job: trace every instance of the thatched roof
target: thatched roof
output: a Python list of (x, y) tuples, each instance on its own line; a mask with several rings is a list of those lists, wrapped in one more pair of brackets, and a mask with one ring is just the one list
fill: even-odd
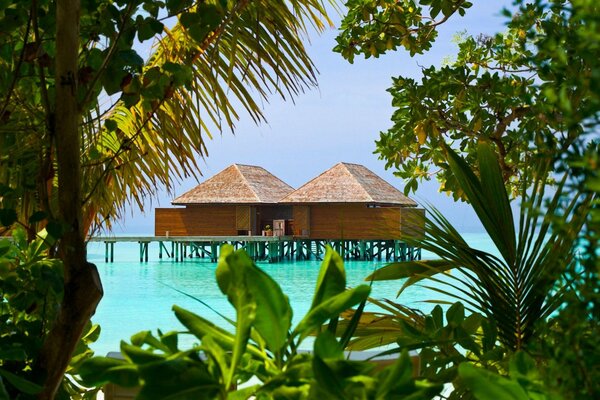
[(406, 196), (387, 182), (362, 165), (346, 163), (339, 163), (282, 199), (280, 203), (364, 203), (376, 205), (386, 205), (417, 206), (416, 202)]
[(207, 204), (258, 204), (262, 203), (273, 204), (294, 190), (293, 188), (261, 167), (237, 164), (233, 164), (204, 182), (172, 201), (172, 205)]

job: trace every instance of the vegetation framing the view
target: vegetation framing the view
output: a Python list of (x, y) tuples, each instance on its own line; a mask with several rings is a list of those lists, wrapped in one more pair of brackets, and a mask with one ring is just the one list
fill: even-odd
[[(516, 0), (509, 10), (498, 9), (506, 18), (506, 30), (493, 36), (463, 37), (453, 62), (424, 69), (421, 81), (397, 76), (389, 90), (394, 108), (391, 126), (375, 144), (381, 158), (414, 192), (422, 179), (438, 178), (442, 191), (471, 204), (498, 249), (500, 258), (470, 248), (440, 214), (432, 209), (424, 244), (441, 259), (419, 264), (391, 265), (374, 278), (409, 278), (398, 287), (434, 280), (436, 289), (445, 292), (449, 283), (466, 292), (459, 302), (424, 315), (397, 302), (373, 300), (386, 311), (375, 314), (362, 312), (368, 287), (344, 288), (343, 269), (330, 252), (320, 277), (311, 311), (293, 331), (289, 322), (292, 311), (278, 286), (240, 253), (228, 253), (217, 268), (219, 286), (238, 311), (235, 336), (178, 307), (175, 314), (200, 341), (199, 347), (180, 350), (174, 334), (139, 334), (122, 347), (124, 363), (90, 360), (88, 345), (99, 333), (89, 322), (103, 293), (96, 267), (86, 260), (85, 234), (117, 218), (128, 203), (138, 205), (160, 185), (169, 189), (181, 176), (197, 174), (196, 157), (206, 155), (204, 139), (224, 128), (233, 128), (243, 109), (257, 122), (264, 120), (259, 101), (272, 93), (291, 98), (315, 82), (315, 71), (301, 41), (309, 26), (320, 30), (330, 22), (323, 2), (316, 0), (265, 1), (123, 0), (30, 0), (0, 4), (0, 233), (13, 239), (0, 241), (0, 398), (75, 398), (95, 395), (81, 385), (110, 381), (147, 386), (157, 364), (203, 388), (193, 394), (209, 398), (230, 396), (269, 398), (431, 398), (447, 383), (454, 387), (448, 398), (595, 399), (600, 395), (600, 294), (598, 250), (599, 214), (600, 7), (595, 0)], [(376, 58), (401, 48), (412, 56), (430, 50), (441, 24), (468, 13), (472, 3), (462, 0), (348, 0), (335, 50), (351, 62), (357, 57)], [(385, 339), (400, 356), (395, 365), (378, 372), (367, 362), (345, 361), (343, 347), (368, 348)], [(313, 355), (298, 355), (296, 342), (310, 334), (317, 335)], [(159, 38), (146, 62), (133, 44), (146, 42)], [(234, 385), (251, 375), (261, 378), (262, 384), (238, 392)], [(188, 398), (165, 383), (139, 395), (172, 392), (175, 398)], [(422, 367), (413, 373), (406, 351), (418, 348)], [(512, 219), (510, 199), (519, 204), (519, 217)], [(437, 273), (451, 268), (461, 272), (448, 279)]]

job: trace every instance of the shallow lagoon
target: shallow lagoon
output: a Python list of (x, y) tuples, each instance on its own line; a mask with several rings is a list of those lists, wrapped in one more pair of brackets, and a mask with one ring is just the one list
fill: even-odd
[[(219, 312), (229, 317), (234, 317), (234, 311), (216, 284), (214, 273), (216, 264), (203, 259), (187, 259), (179, 264), (168, 259), (158, 260), (158, 248), (156, 244), (150, 246), (150, 262), (139, 263), (139, 249), (137, 243), (118, 243), (115, 247), (115, 263), (104, 263), (104, 243), (91, 243), (88, 248), (89, 259), (98, 266), (104, 288), (105, 294), (92, 321), (101, 325), (102, 331), (100, 338), (92, 347), (99, 355), (118, 350), (121, 339), (128, 340), (131, 335), (139, 331), (160, 329), (164, 331), (183, 329), (171, 311), (172, 304), (177, 304), (209, 319), (225, 328), (228, 324), (203, 304), (179, 292), (183, 292), (201, 300)], [(310, 305), (321, 261), (287, 262), (273, 263), (259, 263), (260, 267), (273, 277), (280, 285), (289, 298), (294, 312), (294, 322), (298, 322)], [(387, 262), (377, 261), (346, 261), (347, 285), (354, 286), (364, 282), (364, 278)], [(427, 311), (433, 306), (422, 301), (433, 297), (440, 298), (424, 288), (413, 287), (403, 293), (399, 300), (405, 305)], [(401, 282), (374, 282), (371, 297), (395, 299)], [(491, 244), (484, 234), (464, 234), (465, 238), (471, 245), (481, 249), (489, 249)], [(423, 258), (432, 258), (430, 254), (423, 254)]]

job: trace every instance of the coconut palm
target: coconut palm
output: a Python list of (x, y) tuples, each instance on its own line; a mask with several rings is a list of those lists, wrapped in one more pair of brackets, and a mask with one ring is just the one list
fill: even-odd
[(310, 27), (320, 32), (331, 23), (322, 3), (314, 0), (264, 1), (241, 1), (224, 15), (216, 28), (200, 43), (192, 38), (190, 32), (180, 21), (157, 41), (143, 70), (147, 71), (167, 63), (191, 65), (192, 80), (189, 85), (179, 87), (149, 111), (142, 101), (130, 107), (121, 101), (105, 117), (117, 122), (117, 129), (111, 132), (104, 126), (91, 125), (86, 147), (94, 153), (96, 148), (105, 147), (105, 156), (101, 162), (88, 159), (86, 171), (87, 199), (85, 214), (89, 225), (93, 220), (98, 224), (109, 218), (118, 216), (126, 202), (135, 202), (141, 209), (144, 197), (154, 194), (159, 185), (171, 191), (175, 182), (186, 176), (198, 177), (201, 172), (197, 164), (197, 158), (207, 156), (205, 141), (226, 128), (233, 130), (243, 110), (257, 123), (265, 120), (260, 104), (273, 94), (285, 99), (294, 97), (308, 87), (316, 85), (316, 70), (305, 49), (303, 41)]
[[(42, 226), (58, 243), (50, 249), (63, 260), (65, 283), (59, 316), (49, 324), (36, 368), (45, 379), (43, 392), (38, 398), (52, 398), (84, 328), (102, 296), (102, 288), (96, 268), (87, 262), (84, 237), (90, 226), (119, 216), (127, 201), (142, 204), (143, 197), (154, 194), (162, 184), (169, 190), (175, 180), (187, 175), (198, 176), (197, 157), (206, 156), (205, 140), (227, 128), (233, 128), (243, 110), (257, 122), (264, 120), (260, 104), (273, 94), (289, 99), (315, 83), (315, 69), (304, 48), (303, 39), (310, 27), (320, 30), (330, 23), (324, 4), (317, 0), (266, 1), (262, 0), (217, 1), (177, 0), (112, 1), (104, 0), (35, 0), (2, 6), (0, 78), (0, 235), (8, 233), (15, 224), (25, 224), (32, 238)], [(156, 36), (158, 41), (146, 63), (132, 47), (135, 40), (144, 41)], [(119, 96), (116, 101), (107, 95)]]
[[(99, 52), (97, 43), (83, 42), (80, 51), (80, 85), (88, 90), (79, 100), (83, 115), (80, 127), (83, 142), (84, 214), (85, 226), (102, 224), (120, 216), (124, 206), (129, 202), (142, 208), (146, 196), (154, 195), (159, 187), (171, 190), (176, 182), (184, 177), (202, 175), (197, 160), (207, 155), (205, 141), (226, 130), (234, 131), (236, 122), (245, 114), (257, 123), (265, 121), (261, 105), (274, 95), (289, 100), (316, 84), (316, 68), (306, 52), (304, 43), (310, 30), (320, 32), (331, 23), (324, 3), (317, 0), (270, 1), (267, 0), (228, 2), (179, 2), (192, 4), (169, 19), (172, 24), (157, 35), (149, 57), (142, 67), (143, 71), (124, 78), (115, 77), (114, 90), (120, 97), (116, 101), (99, 90), (107, 87), (110, 58), (89, 77), (90, 67), (82, 67)], [(25, 221), (36, 210), (40, 209), (51, 215), (55, 214), (56, 190), (54, 151), (47, 143), (51, 138), (46, 126), (47, 109), (39, 98), (45, 96), (21, 91), (18, 84), (7, 98), (8, 109), (13, 111), (10, 123), (2, 126), (2, 131), (22, 131), (15, 142), (2, 141), (3, 153), (12, 155), (0, 160), (2, 183), (29, 189), (19, 194), (20, 220)], [(211, 16), (210, 23), (203, 32), (198, 32), (198, 22), (189, 23), (190, 15)], [(134, 17), (136, 6), (126, 5), (121, 11), (123, 20)], [(113, 59), (119, 51), (119, 42), (115, 39), (104, 53), (114, 50)], [(143, 95), (151, 92), (154, 99), (147, 102)], [(15, 120), (15, 110), (19, 110), (20, 121)]]

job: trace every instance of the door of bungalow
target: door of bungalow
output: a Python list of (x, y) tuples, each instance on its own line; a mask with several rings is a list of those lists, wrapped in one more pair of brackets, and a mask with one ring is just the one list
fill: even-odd
[(256, 224), (256, 207), (250, 206), (236, 206), (236, 229), (239, 235), (247, 234), (251, 235), (255, 235), (257, 231)]

